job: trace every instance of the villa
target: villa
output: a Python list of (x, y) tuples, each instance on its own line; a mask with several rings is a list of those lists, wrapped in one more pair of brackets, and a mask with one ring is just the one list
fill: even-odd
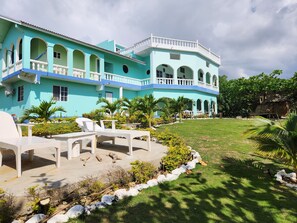
[(97, 45), (93, 45), (28, 23), (0, 16), (0, 110), (8, 112), (17, 116), (22, 116), (24, 110), (34, 105), (39, 105), (42, 100), (48, 100), (54, 96), (58, 106), (63, 106), (67, 112), (65, 116), (80, 116), (95, 109), (98, 98), (104, 97), (111, 101), (124, 97), (131, 99), (135, 97), (151, 94), (156, 98), (166, 97), (175, 98), (182, 96), (191, 99), (192, 103), (188, 106), (193, 115), (217, 113), (217, 95), (219, 94), (218, 71), (221, 61), (220, 57), (196, 41), (189, 41), (158, 37), (153, 35), (129, 47), (125, 47), (113, 41), (105, 41)]

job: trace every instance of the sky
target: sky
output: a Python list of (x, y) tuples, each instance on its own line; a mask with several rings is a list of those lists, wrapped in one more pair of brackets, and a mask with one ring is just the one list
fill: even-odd
[(6, 16), (16, 20), (20, 20), (93, 44), (97, 44), (107, 39), (115, 41), (127, 47), (152, 35), (178, 39), (198, 41), (212, 51), (221, 56), (222, 65), (219, 70), (219, 75), (227, 75), (229, 79), (256, 75), (263, 72), (268, 74), (277, 69), (283, 70), (282, 78), (290, 78), (297, 70), (297, 0), (160, 0), (0, 0), (0, 15)]

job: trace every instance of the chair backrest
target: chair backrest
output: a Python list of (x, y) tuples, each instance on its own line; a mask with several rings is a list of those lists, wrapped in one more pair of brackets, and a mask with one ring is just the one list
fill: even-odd
[[(76, 120), (75, 120), (78, 125), (82, 130), (82, 131), (87, 132), (94, 131), (93, 128), (94, 130), (94, 124), (92, 120), (87, 118), (76, 118)], [(95, 131), (100, 131), (105, 130), (98, 125), (98, 124), (95, 124)]]
[(0, 138), (16, 138), (20, 137), (19, 132), (18, 134), (17, 128), (12, 116), (9, 114), (5, 112), (0, 111)]

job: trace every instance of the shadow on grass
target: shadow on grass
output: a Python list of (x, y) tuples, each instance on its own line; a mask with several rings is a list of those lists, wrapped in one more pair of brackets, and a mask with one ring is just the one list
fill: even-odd
[[(297, 193), (276, 183), (264, 170), (272, 167), (251, 159), (245, 160), (223, 157), (221, 168), (216, 171), (218, 175), (213, 175), (202, 173), (196, 169), (190, 175), (184, 175), (178, 180), (173, 182), (162, 184), (158, 187), (149, 189), (143, 192), (135, 198), (127, 198), (110, 207), (98, 211), (90, 216), (84, 217), (72, 222), (138, 222), (151, 223), (160, 222), (164, 223), (171, 222), (268, 222), (272, 223), (277, 222), (297, 222), (297, 216), (296, 212), (297, 202)], [(216, 185), (213, 180), (219, 181)]]

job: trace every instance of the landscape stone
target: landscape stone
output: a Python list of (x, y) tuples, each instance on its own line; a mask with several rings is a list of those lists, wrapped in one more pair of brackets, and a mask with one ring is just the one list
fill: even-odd
[(84, 207), (81, 205), (76, 205), (74, 206), (67, 211), (66, 214), (69, 218), (75, 218), (81, 215), (84, 211)]
[(69, 219), (69, 217), (67, 215), (63, 214), (58, 214), (54, 216), (47, 221), (47, 223), (63, 223), (68, 221)]

